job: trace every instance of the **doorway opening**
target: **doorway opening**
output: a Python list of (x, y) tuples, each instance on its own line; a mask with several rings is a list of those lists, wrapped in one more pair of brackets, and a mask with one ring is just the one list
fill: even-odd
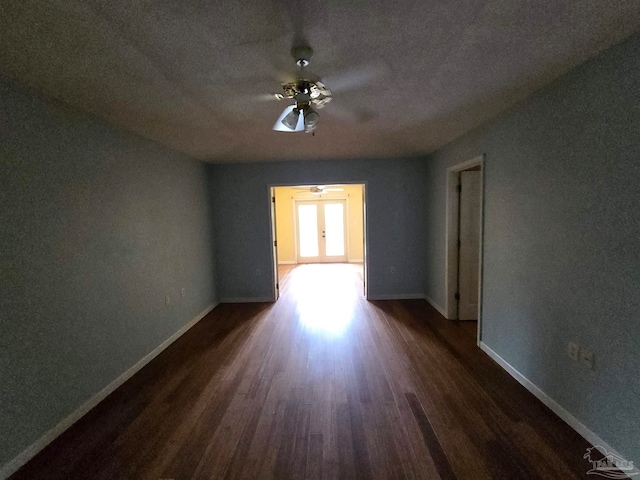
[(292, 265), (311, 264), (348, 263), (361, 268), (364, 296), (367, 296), (366, 215), (366, 185), (362, 183), (332, 183), (334, 184), (312, 185), (270, 186), (271, 223), (274, 291), (274, 299), (278, 298), (280, 291), (280, 281), (284, 273), (291, 270)]
[(480, 343), (481, 327), (483, 216), (483, 184), (484, 156), (479, 156), (470, 160), (451, 167), (447, 171), (446, 277), (446, 310), (447, 318), (453, 320), (478, 320), (478, 341)]

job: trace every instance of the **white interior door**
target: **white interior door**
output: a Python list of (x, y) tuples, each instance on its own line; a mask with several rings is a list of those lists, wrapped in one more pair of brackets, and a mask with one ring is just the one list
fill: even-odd
[(347, 235), (346, 228), (346, 200), (319, 200), (317, 201), (300, 201), (296, 203), (298, 263), (339, 262), (347, 262), (346, 239)]
[(460, 176), (459, 231), (459, 252), (458, 291), (459, 295), (458, 320), (478, 320), (478, 312), (479, 261), (481, 196), (481, 171), (461, 171)]

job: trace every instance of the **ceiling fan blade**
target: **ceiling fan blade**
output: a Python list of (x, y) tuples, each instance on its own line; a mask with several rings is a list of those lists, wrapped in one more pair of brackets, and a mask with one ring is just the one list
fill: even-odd
[(334, 118), (344, 123), (359, 124), (364, 124), (376, 118), (377, 114), (369, 110), (349, 108), (343, 104), (339, 99), (331, 102), (323, 111), (323, 115), (325, 113), (329, 116)]
[(347, 108), (339, 102), (333, 101), (323, 110), (323, 114), (326, 114), (343, 122), (348, 123), (360, 123), (360, 116), (355, 112)]
[(268, 62), (268, 66), (269, 76), (280, 84), (293, 83), (302, 78), (315, 82), (320, 80), (320, 77), (313, 71), (311, 67), (306, 67), (302, 68), (297, 66), (294, 59), (288, 52), (287, 54), (281, 54), (274, 58), (271, 58)]
[(266, 93), (262, 94), (255, 94), (243, 97), (249, 101), (258, 102), (266, 102), (283, 100), (283, 97), (279, 96), (279, 94), (273, 93)]
[(309, 69), (310, 68), (296, 68), (282, 69), (278, 70), (274, 76), (280, 84), (292, 83), (296, 83), (298, 80), (302, 79), (306, 80), (310, 82), (317, 82), (321, 80), (321, 77)]
[(297, 72), (295, 68), (291, 66), (286, 66), (274, 66), (272, 73), (272, 78), (280, 84), (294, 83), (298, 78)]
[(364, 65), (356, 69), (340, 74), (327, 76), (323, 79), (323, 83), (333, 92), (338, 92), (345, 91), (362, 87), (375, 80), (387, 76), (390, 70), (388, 66), (382, 62), (376, 62)]
[[(277, 99), (274, 94), (250, 94), (234, 94), (222, 99), (218, 104), (218, 106), (226, 111), (231, 115), (238, 116), (244, 118), (251, 112), (261, 111), (271, 107), (271, 104), (276, 103)], [(286, 103), (291, 103), (283, 101), (281, 106), (284, 107)]]

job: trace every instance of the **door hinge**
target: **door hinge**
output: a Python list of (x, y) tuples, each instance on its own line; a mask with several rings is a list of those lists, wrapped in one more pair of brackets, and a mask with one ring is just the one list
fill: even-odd
[(460, 249), (461, 247), (461, 241), (459, 238), (457, 241), (457, 248)]
[(458, 193), (460, 193), (462, 189), (462, 185), (460, 183), (459, 185), (458, 183), (457, 188)]
[(279, 283), (276, 283), (276, 289), (279, 290)]
[(459, 301), (460, 297), (460, 295), (457, 291), (455, 294), (455, 299)]
[(275, 240), (274, 243), (274, 247), (277, 247), (277, 240)]
[(272, 198), (272, 203), (275, 203), (276, 200), (274, 195)]

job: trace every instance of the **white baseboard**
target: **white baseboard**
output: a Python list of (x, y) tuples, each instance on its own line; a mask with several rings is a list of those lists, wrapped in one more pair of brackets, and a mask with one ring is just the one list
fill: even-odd
[(414, 294), (408, 293), (410, 294), (391, 294), (389, 295), (385, 294), (375, 295), (369, 294), (367, 298), (369, 300), (394, 300), (417, 299), (424, 299), (424, 294)]
[(294, 265), (298, 263), (295, 261), (278, 261), (278, 265)]
[(228, 297), (220, 299), (220, 303), (253, 303), (272, 302), (274, 301), (273, 297)]
[(350, 259), (349, 258), (348, 263), (363, 263), (363, 259)]
[(480, 342), (480, 348), (530, 392), (535, 396), (579, 434), (594, 446), (598, 445), (603, 447), (609, 452), (620, 456), (617, 451), (596, 434), (593, 432), (569, 412), (513, 367), (497, 353), (483, 342)]
[(86, 402), (79, 408), (61, 421), (13, 459), (0, 468), (0, 479), (6, 479), (14, 473), (60, 435), (74, 424), (94, 407), (146, 365), (216, 307), (216, 302), (208, 307), (144, 357)]
[(430, 297), (425, 295), (424, 298), (432, 307), (434, 307), (446, 320), (447, 318), (446, 310), (439, 305), (431, 298)]

